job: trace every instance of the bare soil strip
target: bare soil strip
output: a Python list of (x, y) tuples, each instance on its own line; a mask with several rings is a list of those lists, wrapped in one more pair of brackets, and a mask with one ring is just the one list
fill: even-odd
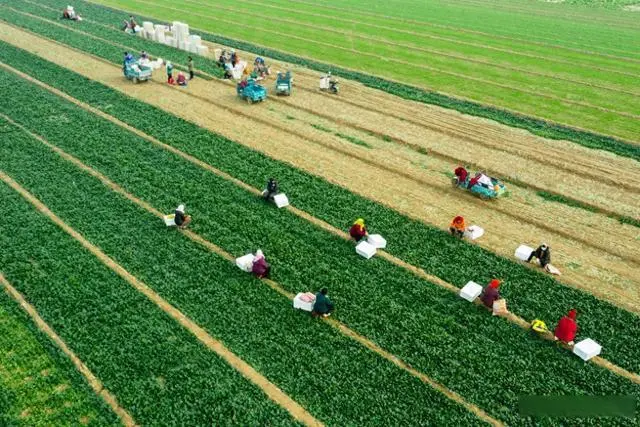
[[(0, 36), (9, 42), (40, 55), (45, 58), (175, 114), (236, 141), (317, 175), (397, 210), (411, 217), (441, 225), (460, 212), (460, 196), (452, 200), (429, 187), (363, 164), (359, 160), (347, 159), (327, 151), (325, 146), (318, 147), (308, 144), (308, 135), (323, 134), (318, 131), (309, 132), (289, 122), (281, 128), (296, 128), (296, 135), (270, 126), (266, 128), (255, 121), (238, 120), (238, 114), (249, 119), (265, 112), (258, 109), (248, 110), (241, 107), (219, 107), (190, 98), (187, 94), (165, 85), (154, 85), (153, 90), (145, 85), (132, 85), (122, 79), (116, 66), (104, 67), (105, 63), (37, 37), (0, 24)], [(585, 289), (628, 310), (638, 312), (640, 305), (636, 268), (612, 257), (560, 238), (553, 237), (526, 224), (512, 221), (492, 210), (465, 210), (464, 215), (476, 219), (491, 232), (480, 243), (509, 258), (518, 243), (536, 241), (543, 238), (556, 248), (556, 263), (566, 268), (561, 280), (569, 285)], [(207, 93), (210, 83), (195, 80), (191, 85), (199, 92)], [(238, 105), (234, 95), (226, 94), (221, 97), (229, 106)], [(389, 182), (389, 188), (371, 187), (370, 182)], [(620, 226), (611, 224), (602, 231), (614, 233)], [(593, 220), (585, 220), (585, 236), (591, 235), (589, 228)], [(437, 204), (425, 207), (425, 201), (438, 200)], [(344, 152), (344, 142), (332, 142)], [(567, 211), (561, 218), (570, 217), (572, 209)], [(631, 240), (630, 251), (638, 245)], [(265, 121), (272, 122), (274, 117), (269, 116)], [(203, 110), (208, 112), (206, 117), (202, 115)]]
[(229, 350), (219, 341), (210, 336), (207, 331), (202, 328), (165, 300), (147, 285), (139, 280), (72, 228), (65, 223), (36, 198), (4, 172), (0, 170), (0, 179), (17, 192), (35, 207), (39, 211), (80, 243), (104, 264), (130, 284), (191, 333), (208, 348), (213, 351), (246, 378), (257, 386), (272, 400), (289, 412), (293, 418), (307, 426), (323, 426), (322, 422), (316, 419), (301, 406), (253, 368)]
[[(460, 396), (404, 363), (396, 356), (384, 350), (368, 339), (349, 328), (345, 325), (333, 319), (327, 319), (332, 325), (346, 335), (354, 339), (393, 363), (435, 388), (473, 412), (481, 418), (487, 420), (494, 420), (487, 415), (474, 405), (465, 402)], [(48, 141), (2, 115), (7, 120), (42, 143), (57, 154), (77, 167), (98, 179), (107, 187), (119, 194), (156, 216), (160, 220), (164, 214), (130, 193), (104, 175)], [(435, 276), (429, 274), (422, 269), (407, 263), (383, 251), (378, 251), (379, 255), (388, 261), (434, 284), (457, 294), (461, 289)], [(235, 262), (234, 257), (223, 249), (190, 230), (179, 230), (192, 240), (231, 262)], [(628, 371), (600, 357), (590, 359), (595, 363), (633, 382), (640, 384), (640, 375)], [(318, 219), (313, 217), (305, 212), (289, 206), (289, 210), (341, 238), (349, 241), (349, 236), (345, 233)], [(270, 279), (262, 280), (276, 291), (290, 300), (294, 300), (294, 295), (286, 290), (276, 282)], [(524, 319), (512, 313), (508, 313), (504, 318), (526, 330), (530, 329), (530, 324)], [(550, 332), (543, 335), (546, 340), (553, 341), (553, 334)], [(242, 186), (259, 195), (259, 191), (243, 183)], [(216, 173), (216, 169), (210, 166), (206, 170)], [(483, 306), (480, 300), (475, 300), (476, 305)], [(566, 350), (571, 350), (572, 346), (565, 346)]]
[[(321, 426), (320, 422), (316, 420), (294, 401), (231, 352), (221, 343), (209, 336), (207, 332), (170, 305), (145, 284), (139, 281), (97, 248), (55, 216), (46, 206), (36, 199), (5, 173), (0, 170), (0, 178), (18, 192), (65, 231), (70, 234), (104, 263), (160, 307), (196, 336), (206, 345), (220, 355), (232, 366), (265, 391), (267, 395), (286, 409), (297, 419), (306, 425)], [(483, 420), (495, 426), (503, 426), (501, 422), (491, 417), (478, 407), (465, 401), (462, 397), (416, 370), (412, 369), (397, 357), (380, 348), (368, 339), (335, 320), (329, 323), (342, 332), (371, 349), (384, 358), (392, 362), (463, 406)], [(107, 177), (51, 143), (4, 116), (10, 122), (38, 140), (63, 158), (102, 182), (105, 186), (156, 216), (160, 221), (164, 214), (145, 202), (125, 190)], [(178, 230), (193, 241), (233, 263), (235, 258), (221, 248), (189, 230)], [(288, 292), (272, 279), (262, 280), (280, 294), (293, 301), (294, 295)]]
[(136, 422), (128, 412), (119, 405), (116, 398), (102, 383), (93, 373), (76, 355), (59, 336), (41, 317), (35, 308), (25, 299), (23, 295), (10, 284), (0, 271), (0, 283), (4, 286), (5, 290), (23, 309), (31, 318), (38, 328), (48, 336), (55, 344), (72, 362), (76, 368), (85, 378), (95, 393), (105, 401), (118, 416), (123, 424), (128, 427), (137, 426)]

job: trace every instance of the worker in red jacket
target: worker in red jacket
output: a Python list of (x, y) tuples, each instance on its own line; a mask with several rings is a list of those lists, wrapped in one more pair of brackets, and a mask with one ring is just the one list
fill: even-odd
[(500, 299), (500, 295), (498, 289), (500, 285), (500, 281), (496, 279), (493, 279), (488, 286), (484, 289), (482, 294), (480, 298), (484, 305), (492, 310), (494, 302)]
[(468, 176), (468, 172), (464, 167), (460, 166), (454, 170), (454, 173), (457, 179), (457, 185), (461, 185), (465, 183)]
[(568, 315), (561, 318), (554, 332), (555, 339), (566, 343), (572, 345), (574, 342), (577, 330), (577, 324), (575, 320), (577, 313), (575, 309), (569, 311)]
[(357, 242), (358, 242), (368, 234), (365, 224), (364, 219), (358, 218), (351, 227), (349, 232), (351, 237)]

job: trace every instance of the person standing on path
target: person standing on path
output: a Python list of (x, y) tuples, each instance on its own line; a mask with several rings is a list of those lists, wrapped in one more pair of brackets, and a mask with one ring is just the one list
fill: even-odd
[(167, 61), (166, 64), (167, 83), (170, 84), (174, 84), (175, 82), (172, 76), (173, 70), (173, 66), (171, 62)]
[(191, 56), (189, 56), (188, 59), (188, 64), (189, 80), (192, 80), (194, 77), (194, 71), (193, 60)]

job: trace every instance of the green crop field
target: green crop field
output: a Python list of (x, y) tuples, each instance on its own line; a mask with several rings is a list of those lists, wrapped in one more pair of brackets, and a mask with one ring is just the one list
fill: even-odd
[(466, 99), (637, 142), (640, 129), (640, 87), (637, 77), (640, 72), (640, 32), (637, 13), (615, 10), (568, 7), (540, 1), (395, 1), (374, 3), (367, 1), (327, 1), (320, 2), (276, 0), (265, 1), (121, 0), (99, 0), (100, 3), (158, 19), (173, 20), (178, 16), (195, 28), (405, 83)]
[[(537, 419), (518, 415), (521, 396), (640, 396), (640, 316), (479, 245), (452, 238), (449, 233), (245, 145), (134, 97), (112, 85), (122, 74), (98, 82), (0, 38), (0, 206), (2, 213), (0, 273), (16, 288), (139, 425), (326, 426), (484, 425), (549, 426), (563, 425), (636, 426), (639, 418)], [(226, 38), (252, 52), (267, 47), (312, 68), (323, 62), (358, 71), (350, 76), (409, 99), (455, 105), (543, 134), (620, 155), (630, 162), (640, 159), (639, 141), (640, 85), (631, 76), (640, 72), (640, 35), (632, 13), (620, 10), (626, 1), (553, 4), (527, 1), (485, 0), (437, 1), (393, 0), (372, 5), (368, 1), (246, 0), (227, 1), (99, 0), (103, 4), (170, 21), (179, 16), (215, 42)], [(102, 395), (94, 392), (76, 367), (4, 290), (0, 294), (0, 425), (113, 425), (125, 422)], [(79, 23), (60, 21), (53, 14), (68, 3), (58, 0), (17, 0), (0, 5), (0, 21), (97, 59), (107, 71), (121, 66), (123, 50), (143, 51), (184, 65), (184, 52), (118, 31), (123, 12), (82, 1), (75, 6), (89, 18)], [(580, 311), (578, 340), (592, 336), (603, 346), (601, 359), (585, 363), (557, 343), (541, 339), (513, 318), (496, 316), (452, 293), (470, 280), (483, 284), (496, 277), (506, 281), (502, 292), (512, 314), (527, 323), (541, 317), (552, 327), (571, 305)], [(366, 217), (371, 230), (381, 231), (390, 243), (385, 255), (366, 260), (354, 254), (354, 244), (339, 235), (358, 217)], [(327, 286), (338, 309), (327, 321), (291, 308), (290, 295)], [(261, 247), (273, 268), (272, 281), (259, 280), (237, 268), (232, 259)], [(268, 176), (277, 177), (296, 210), (275, 208), (256, 196)], [(171, 212), (181, 202), (195, 219), (186, 232), (166, 227), (157, 214)], [(375, 147), (351, 134), (314, 125), (354, 149), (375, 151)], [(198, 71), (208, 79), (221, 77), (214, 60), (198, 57)], [(280, 393), (309, 414), (314, 424), (277, 398)], [(561, 195), (539, 193), (551, 203), (571, 203)], [(476, 104), (428, 93), (423, 88), (471, 100)], [(245, 363), (261, 378), (225, 355), (225, 350)], [(166, 88), (155, 80), (138, 89)], [(560, 126), (513, 113), (545, 118)], [(416, 86), (400, 86), (375, 76)]]

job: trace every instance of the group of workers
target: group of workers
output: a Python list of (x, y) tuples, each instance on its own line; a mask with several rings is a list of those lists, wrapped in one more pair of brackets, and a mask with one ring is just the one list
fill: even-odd
[[(554, 331), (554, 339), (572, 345), (577, 331), (576, 310), (572, 309), (567, 316), (562, 317)], [(480, 296), (480, 300), (484, 306), (495, 311), (496, 303), (501, 302), (500, 290), (501, 280), (493, 279), (483, 290)], [(313, 317), (328, 317), (334, 309), (334, 305), (327, 296), (327, 288), (322, 288), (315, 296), (312, 313)], [(264, 278), (269, 277), (271, 267), (267, 262), (262, 251), (258, 249), (254, 258), (251, 272), (258, 278)], [(356, 243), (369, 235), (363, 218), (358, 218), (349, 229), (349, 235)], [(529, 261), (535, 257), (539, 260), (543, 267), (550, 262), (550, 250), (547, 244), (542, 244), (529, 256)], [(274, 197), (279, 191), (278, 181), (270, 177), (262, 194), (264, 201), (274, 202)], [(450, 230), (451, 234), (457, 237), (463, 237), (466, 228), (464, 218), (460, 216), (456, 216), (451, 224)], [(191, 217), (185, 214), (184, 205), (180, 205), (175, 211), (175, 224), (180, 228), (185, 228), (191, 221)], [(536, 319), (532, 324), (532, 330), (539, 332), (548, 332), (545, 323)], [(503, 306), (505, 312), (507, 307)]]
[[(186, 87), (187, 85), (187, 80), (185, 74), (181, 71), (178, 72), (177, 79), (173, 79), (173, 64), (169, 61), (165, 61), (165, 69), (167, 76), (167, 84), (172, 85), (176, 85)], [(190, 55), (188, 58), (188, 64), (189, 80), (192, 80), (194, 77), (193, 59)]]
[(136, 29), (138, 25), (134, 17), (135, 16), (130, 15), (129, 20), (124, 20), (123, 22), (123, 26), (122, 30), (129, 33), (135, 33)]

